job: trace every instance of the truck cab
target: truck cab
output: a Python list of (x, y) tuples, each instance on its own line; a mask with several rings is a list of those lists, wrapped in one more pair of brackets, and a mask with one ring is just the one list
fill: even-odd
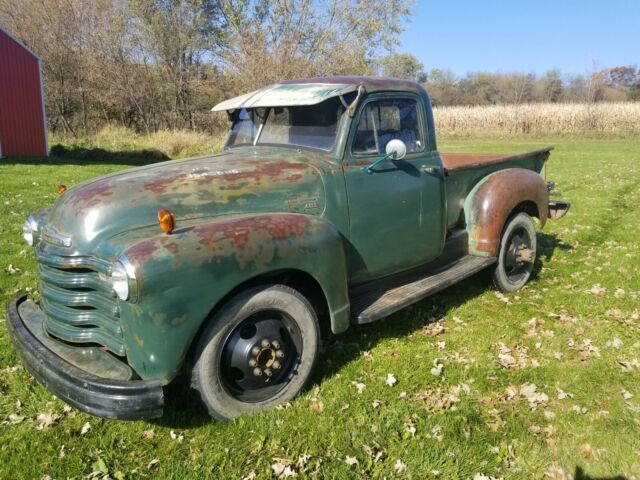
[(376, 321), (486, 268), (492, 268), (495, 286), (506, 293), (517, 290), (529, 280), (536, 256), (536, 232), (532, 217), (543, 227), (548, 218), (561, 218), (570, 204), (549, 199), (549, 186), (543, 177), (551, 147), (515, 155), (442, 154), (437, 149), (432, 109), (427, 92), (416, 82), (370, 77), (334, 77), (286, 81), (217, 104), (214, 109), (228, 114), (231, 125), (224, 151), (217, 155), (161, 163), (104, 176), (66, 190), (52, 207), (35, 212), (24, 225), (24, 235), (36, 252), (42, 300), (38, 303), (21, 295), (8, 308), (9, 327), (16, 348), (35, 377), (63, 400), (89, 413), (110, 418), (149, 418), (162, 415), (164, 388), (185, 368), (194, 390), (214, 418), (226, 419), (263, 410), (293, 398), (306, 385), (319, 353), (322, 324), (338, 335), (352, 324)]

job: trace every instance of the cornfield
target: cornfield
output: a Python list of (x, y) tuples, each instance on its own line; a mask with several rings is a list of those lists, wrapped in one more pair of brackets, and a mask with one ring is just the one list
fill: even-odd
[(618, 135), (640, 134), (640, 102), (626, 102), (624, 103), (593, 103), (571, 104), (545, 103), (516, 105), (466, 106), (439, 107), (434, 109), (437, 134), (461, 136), (487, 136), (525, 134), (573, 134)]

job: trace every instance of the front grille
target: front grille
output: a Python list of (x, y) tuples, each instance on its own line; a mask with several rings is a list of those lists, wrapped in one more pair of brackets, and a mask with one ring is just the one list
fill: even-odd
[(46, 316), (45, 329), (51, 335), (64, 341), (74, 343), (99, 344), (119, 356), (125, 356), (125, 350), (117, 302), (112, 293), (111, 285), (107, 278), (110, 273), (110, 265), (106, 262), (90, 257), (67, 257), (51, 255), (39, 251), (38, 256), (39, 289), (41, 296), (41, 306)]

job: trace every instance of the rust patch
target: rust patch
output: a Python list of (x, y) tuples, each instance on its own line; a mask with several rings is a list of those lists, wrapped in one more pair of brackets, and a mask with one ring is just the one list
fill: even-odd
[(469, 206), (470, 210), (467, 214), (467, 220), (471, 253), (493, 256), (497, 255), (503, 228), (506, 221), (511, 212), (520, 204), (524, 202), (531, 202), (536, 205), (538, 217), (542, 228), (546, 222), (548, 213), (548, 193), (543, 179), (534, 171), (520, 168), (512, 168), (499, 171), (491, 175), (476, 191)]
[(84, 208), (94, 206), (98, 204), (102, 201), (102, 197), (107, 197), (113, 195), (113, 184), (107, 180), (100, 181), (96, 181), (82, 187), (72, 192), (72, 195), (68, 195), (68, 201), (74, 205), (79, 205)]

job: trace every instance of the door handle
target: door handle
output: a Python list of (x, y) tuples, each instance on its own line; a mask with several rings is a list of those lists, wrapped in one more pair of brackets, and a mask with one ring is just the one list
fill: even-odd
[(435, 175), (440, 173), (440, 167), (436, 166), (422, 165), (421, 168), (424, 173)]

